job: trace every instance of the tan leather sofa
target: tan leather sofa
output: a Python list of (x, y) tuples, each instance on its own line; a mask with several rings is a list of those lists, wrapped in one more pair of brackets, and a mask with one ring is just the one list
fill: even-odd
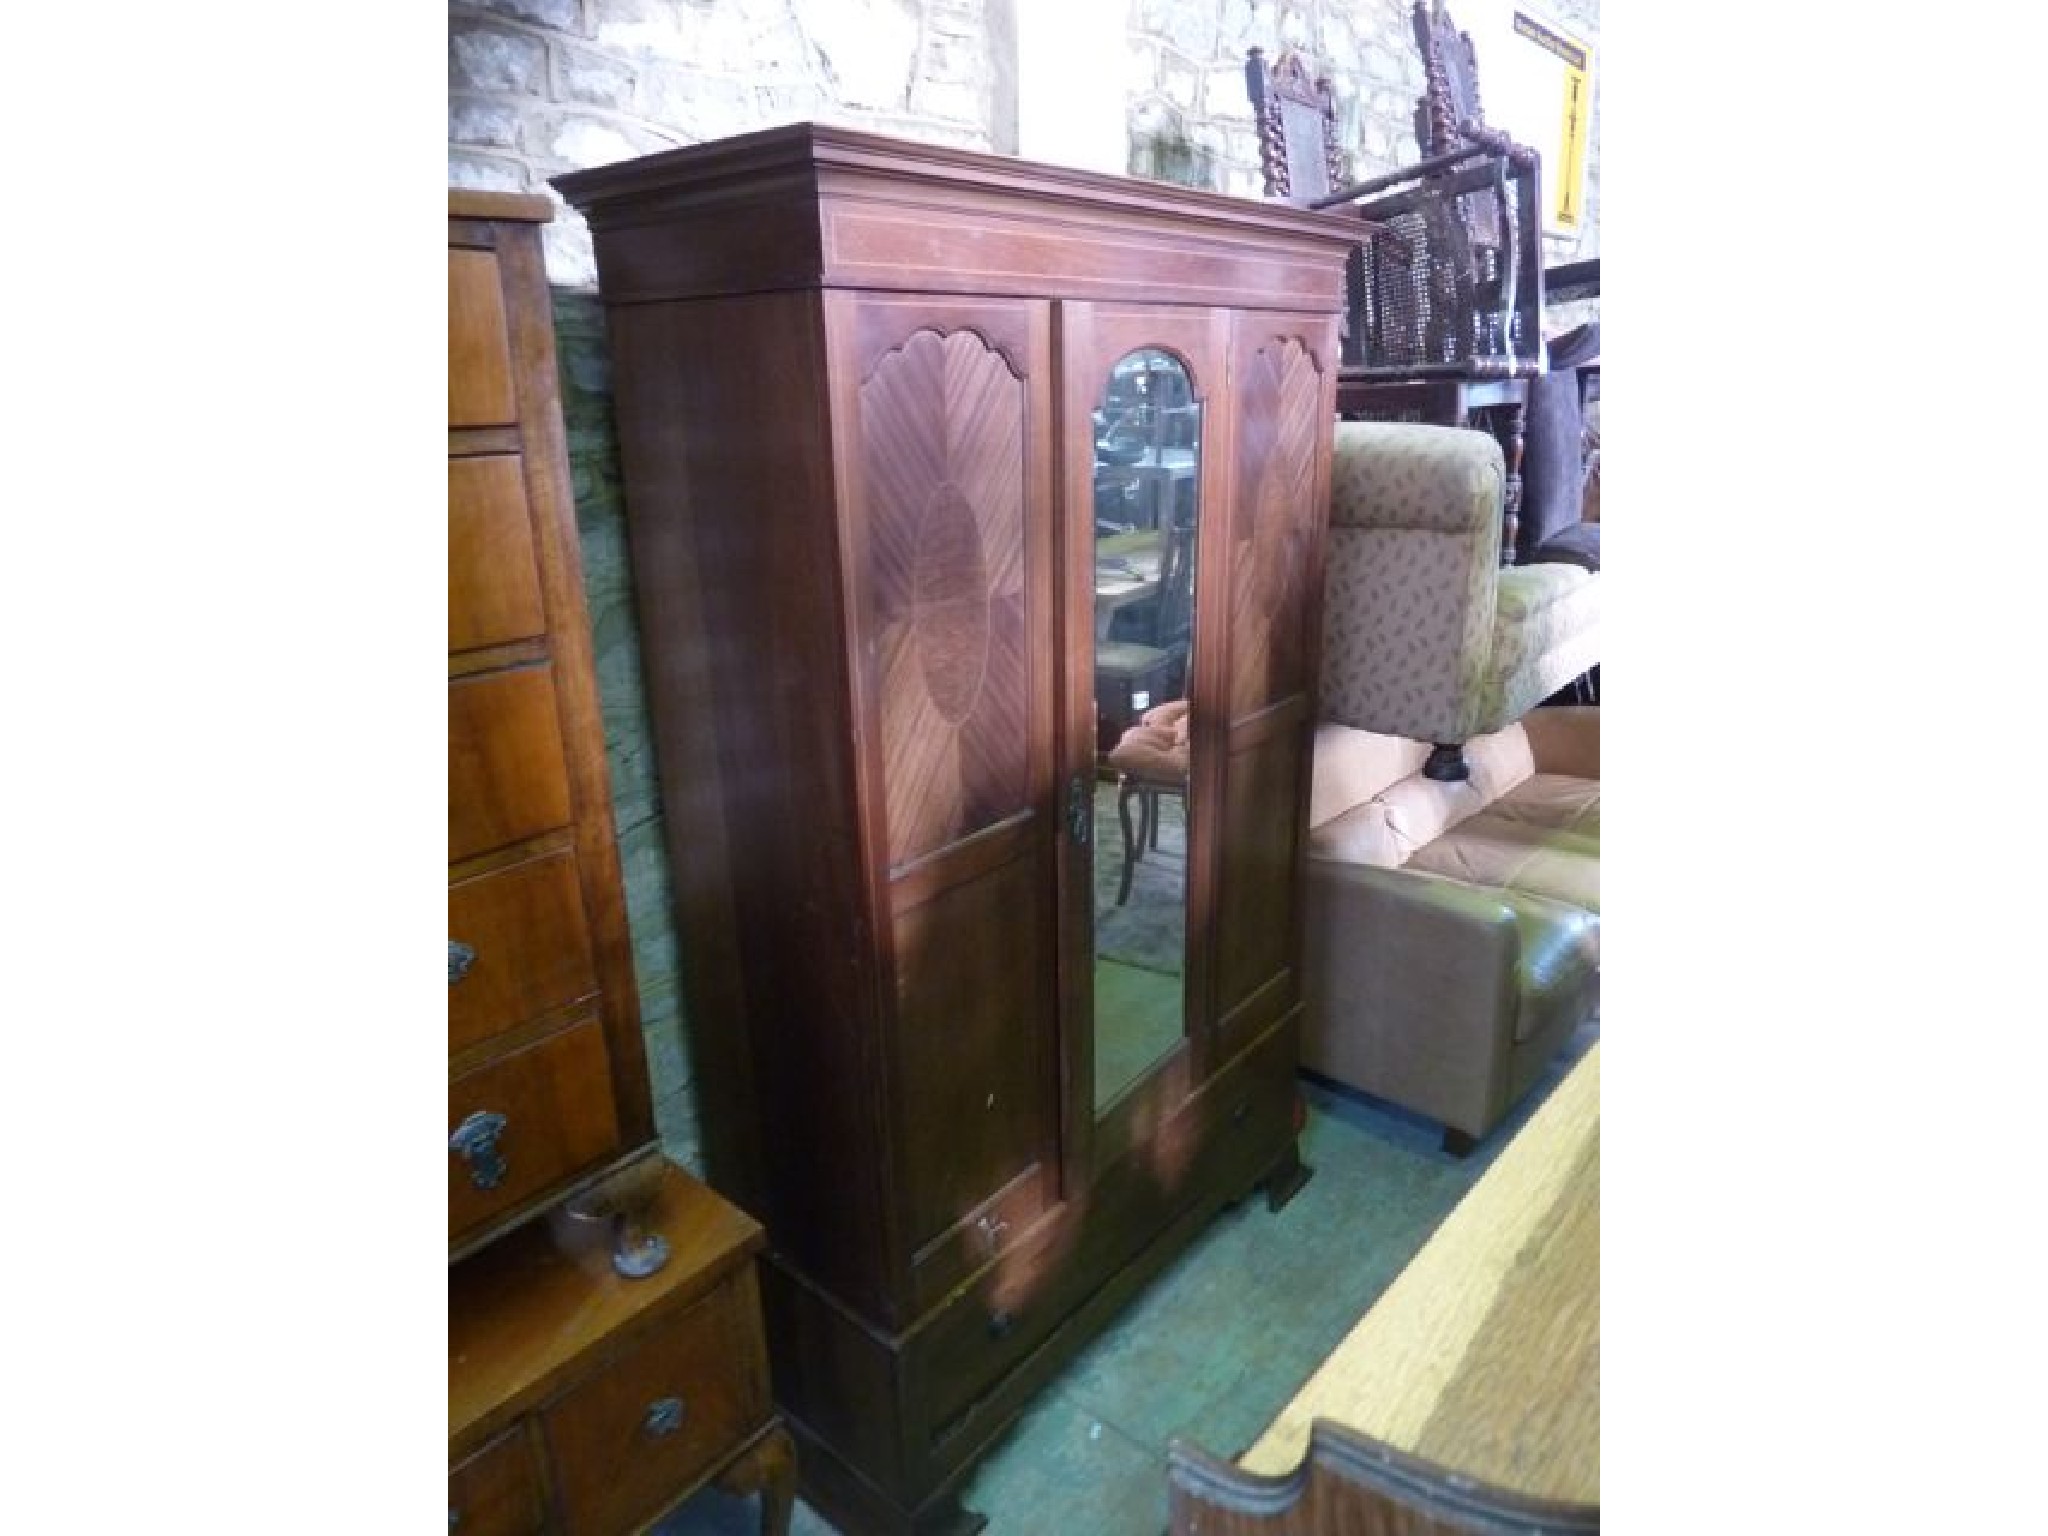
[(1443, 1123), (1447, 1149), (1466, 1151), (1512, 1109), (1575, 1029), (1597, 1012), (1599, 987), (1599, 710), (1588, 706), (1537, 709), (1515, 724), (1466, 742), (1469, 779), (1445, 783), (1422, 775), (1430, 744), (1329, 724), (1318, 727), (1311, 812), (1303, 1065), (1317, 1073)]

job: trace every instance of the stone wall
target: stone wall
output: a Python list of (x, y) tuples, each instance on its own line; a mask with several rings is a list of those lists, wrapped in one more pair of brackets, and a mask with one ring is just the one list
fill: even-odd
[[(1015, 151), (1018, 89), (1015, 0), (464, 0), (449, 7), (449, 184), (550, 194), (559, 214), (545, 232), (571, 461), (627, 901), (658, 1126), (669, 1154), (701, 1173), (682, 973), (644, 692), (611, 404), (610, 366), (587, 231), (547, 183), (555, 174), (806, 118), (986, 151)], [(1423, 78), (1409, 28), (1408, 0), (1129, 0), (1124, 28), (1073, 45), (1127, 50), (1130, 173), (1254, 197), (1261, 190), (1243, 67), (1248, 47), (1300, 46), (1327, 62), (1359, 176), (1415, 159), (1411, 111)], [(1599, 118), (1595, 109), (1586, 238), (1550, 252), (1551, 262), (1597, 252)], [(1548, 9), (1598, 42), (1598, 0), (1552, 0)]]
[[(454, 186), (549, 192), (548, 177), (776, 124), (812, 120), (983, 150), (1015, 150), (1014, 23), (1005, 0), (484, 0), (449, 6), (449, 180)], [(595, 273), (581, 219), (565, 207), (548, 233), (549, 277), (560, 287), (593, 288)]]

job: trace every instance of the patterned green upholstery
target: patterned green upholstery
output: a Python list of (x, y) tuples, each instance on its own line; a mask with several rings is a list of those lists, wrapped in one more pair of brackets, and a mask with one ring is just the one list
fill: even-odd
[(1378, 733), (1447, 744), (1494, 732), (1513, 721), (1599, 662), (1598, 575), (1567, 564), (1500, 567), (1504, 466), (1499, 444), (1486, 432), (1408, 423), (1339, 422), (1335, 427), (1321, 709), (1322, 719)]

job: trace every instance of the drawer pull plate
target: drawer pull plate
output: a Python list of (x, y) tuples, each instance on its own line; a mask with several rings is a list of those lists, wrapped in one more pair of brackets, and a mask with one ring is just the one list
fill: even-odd
[(450, 1136), (450, 1150), (467, 1162), (472, 1183), (476, 1188), (486, 1190), (494, 1188), (502, 1181), (507, 1169), (506, 1161), (499, 1151), (497, 1142), (510, 1123), (502, 1113), (481, 1110), (471, 1113)]
[(673, 1433), (681, 1427), (685, 1414), (685, 1405), (681, 1397), (667, 1397), (654, 1401), (648, 1408), (643, 1423), (643, 1430), (651, 1438), (658, 1438)]
[(448, 983), (452, 987), (464, 979), (475, 963), (477, 952), (473, 947), (460, 941), (450, 939), (448, 943)]

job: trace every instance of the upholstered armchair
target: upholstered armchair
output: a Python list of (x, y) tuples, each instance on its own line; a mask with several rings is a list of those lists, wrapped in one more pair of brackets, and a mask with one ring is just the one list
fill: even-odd
[(1464, 741), (1506, 727), (1599, 662), (1598, 575), (1563, 562), (1502, 567), (1500, 557), (1505, 470), (1500, 444), (1488, 434), (1418, 423), (1339, 422), (1335, 426), (1320, 717), (1358, 729), (1427, 742), (1435, 747), (1423, 772), (1433, 780), (1465, 779)]

